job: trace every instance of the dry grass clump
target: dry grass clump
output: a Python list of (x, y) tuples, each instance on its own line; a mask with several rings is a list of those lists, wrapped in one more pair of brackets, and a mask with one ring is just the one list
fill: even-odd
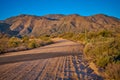
[(31, 38), (27, 36), (23, 36), (22, 38), (15, 37), (1, 36), (0, 37), (0, 53), (10, 52), (15, 51), (25, 50), (35, 48), (46, 45), (51, 44), (54, 42), (48, 37), (36, 38)]

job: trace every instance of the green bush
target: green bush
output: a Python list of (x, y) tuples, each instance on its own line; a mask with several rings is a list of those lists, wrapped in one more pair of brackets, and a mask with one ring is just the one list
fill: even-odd
[(101, 57), (97, 59), (96, 64), (100, 67), (105, 68), (105, 66), (108, 66), (106, 65), (112, 61), (112, 58), (109, 56), (101, 56)]
[(113, 35), (111, 31), (105, 30), (101, 30), (103, 31), (99, 31), (98, 34), (99, 36), (106, 37), (111, 37)]
[(36, 48), (37, 46), (36, 42), (33, 40), (28, 43), (28, 48)]
[(59, 36), (66, 39), (72, 39), (73, 35), (74, 36), (76, 35), (72, 33), (67, 32), (69, 33), (64, 33)]
[(42, 41), (46, 41), (50, 40), (50, 37), (44, 36), (40, 36), (40, 38)]
[(116, 38), (106, 38), (100, 39), (102, 38), (95, 39), (95, 40), (90, 42), (86, 44), (84, 50), (84, 54), (88, 57), (90, 58), (88, 59), (92, 59), (93, 62), (94, 60), (99, 67), (104, 67), (111, 62), (115, 62), (119, 60), (120, 60), (120, 40), (117, 36)]
[(27, 36), (23, 36), (22, 38), (22, 42), (25, 43), (27, 43), (29, 41), (29, 37)]
[(84, 50), (84, 54), (88, 57), (92, 59), (95, 59), (101, 55), (102, 55), (102, 48), (101, 44), (97, 43), (87, 43), (85, 46)]
[(13, 37), (9, 39), (8, 44), (9, 47), (18, 47), (20, 44), (21, 43), (19, 39), (15, 37)]
[(49, 35), (43, 36), (42, 36), (40, 40), (40, 38), (36, 38), (34, 37), (30, 38), (26, 36), (22, 37), (23, 38), (11, 37), (12, 38), (5, 36), (7, 35), (4, 35), (0, 34), (0, 54), (6, 52), (16, 50), (16, 46), (17, 48), (21, 48), (21, 47), (23, 48), (19, 50), (21, 50), (30, 49), (42, 46), (47, 45), (52, 43), (54, 42), (50, 39)]

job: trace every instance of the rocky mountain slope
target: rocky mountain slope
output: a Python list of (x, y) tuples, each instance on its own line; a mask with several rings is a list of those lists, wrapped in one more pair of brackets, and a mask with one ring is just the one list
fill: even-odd
[(76, 14), (68, 15), (57, 14), (41, 16), (26, 15), (22, 14), (24, 15), (15, 16), (2, 21), (0, 21), (0, 32), (5, 33), (7, 33), (11, 35), (23, 36), (24, 35), (32, 35), (37, 36), (45, 34), (58, 34), (68, 32), (78, 33), (82, 33), (86, 31), (84, 30), (91, 31), (97, 31), (105, 29), (107, 30), (111, 30), (116, 32), (120, 32), (120, 19), (113, 17), (102, 14), (99, 14), (91, 16), (81, 16)]

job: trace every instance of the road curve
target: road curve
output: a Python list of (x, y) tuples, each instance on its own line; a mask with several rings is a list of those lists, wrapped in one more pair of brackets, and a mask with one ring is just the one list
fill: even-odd
[(53, 44), (38, 48), (26, 51), (15, 52), (7, 53), (3, 55), (0, 55), (0, 80), (104, 80), (98, 75), (90, 68), (88, 62), (84, 60), (81, 49), (82, 48), (80, 44), (68, 40), (62, 39), (54, 39), (55, 43)]
[(26, 61), (31, 60), (42, 59), (55, 57), (69, 55), (73, 55), (80, 54), (81, 52), (80, 48), (80, 44), (67, 40), (58, 38), (54, 38), (56, 39), (53, 39), (55, 43), (53, 44), (42, 47), (41, 47), (34, 49), (25, 51), (15, 52), (7, 53), (3, 55), (0, 55), (0, 64), (12, 63), (15, 62)]

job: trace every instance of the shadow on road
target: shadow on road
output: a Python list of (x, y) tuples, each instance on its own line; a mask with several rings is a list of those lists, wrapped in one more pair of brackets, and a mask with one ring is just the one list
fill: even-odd
[(0, 65), (7, 64), (8, 63), (12, 63), (24, 61), (29, 61), (33, 60), (44, 59), (57, 57), (71, 55), (78, 55), (81, 53), (76, 53), (70, 52), (72, 53), (60, 52), (55, 52), (49, 53), (51, 52), (47, 53), (43, 53), (31, 54), (18, 55), (14, 56), (10, 56), (0, 57)]
[(77, 46), (76, 44), (72, 45), (69, 44), (67, 45), (55, 46), (50, 47), (52, 46), (46, 46), (40, 48), (42, 49), (53, 48), (66, 47), (80, 47), (79, 43)]

